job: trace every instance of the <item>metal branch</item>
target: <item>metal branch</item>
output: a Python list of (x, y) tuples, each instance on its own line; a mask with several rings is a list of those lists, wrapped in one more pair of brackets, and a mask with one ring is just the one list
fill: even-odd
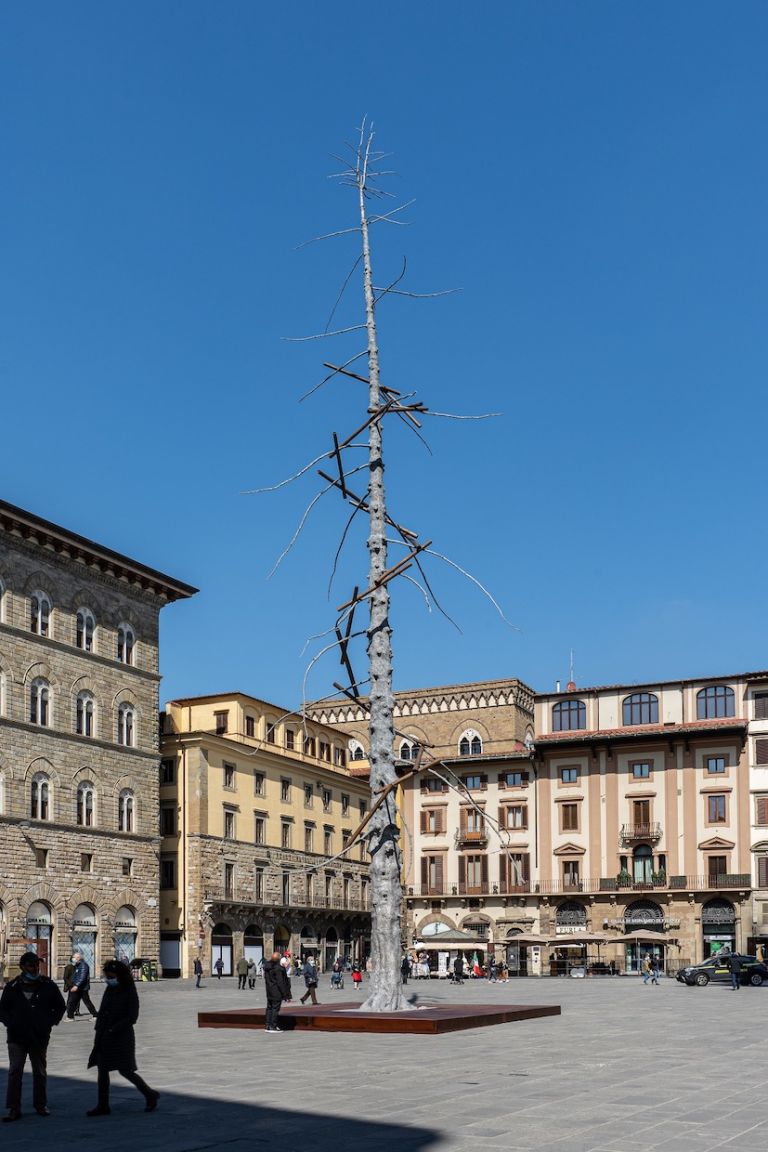
[(352, 276), (362, 260), (362, 254), (359, 254), (344, 281), (331, 311), (326, 326), (326, 331), (328, 330), (345, 291)]
[(290, 337), (281, 337), (287, 342), (306, 342), (328, 338), (342, 335), (361, 330), (366, 328), (366, 324), (358, 324), (345, 328), (296, 338)]
[(272, 577), (279, 567), (283, 560), (294, 547), (313, 508), (319, 501), (330, 489), (330, 485), (328, 485), (314, 496), (305, 510), (297, 527), (290, 541), (278, 557), (268, 575), (268, 580)]
[(321, 460), (329, 459), (333, 457), (335, 451), (331, 450), (316, 457), (296, 473), (274, 485), (260, 488), (242, 491), (243, 495), (268, 493), (276, 491), (298, 479)]
[(492, 595), (477, 578), (473, 576), (459, 565), (444, 555), (430, 549), (425, 549), (426, 553), (440, 559), (463, 575), (478, 587), (483, 594), (487, 597), (496, 609), (502, 620), (511, 628), (516, 631), (522, 631), (519, 627), (508, 620), (498, 603)]
[(321, 381), (307, 392), (300, 397), (298, 401), (302, 402), (316, 392), (328, 382), (337, 374), (354, 375), (354, 374), (344, 372), (344, 368), (348, 365), (367, 355), (367, 350), (363, 350), (346, 361), (344, 366), (336, 367), (324, 363), (324, 367), (331, 367), (333, 370)]
[(352, 233), (360, 233), (360, 226), (354, 226), (314, 237), (303, 242), (296, 246), (293, 250), (297, 251), (313, 243), (332, 238)]
[(475, 415), (460, 415), (441, 412), (437, 412), (433, 410), (427, 410), (427, 414), (438, 417), (463, 421), (469, 421), (482, 420), (499, 417), (504, 413), (497, 412)]
[(412, 584), (422, 593), (427, 611), (431, 613), (432, 607), (427, 591), (416, 579), (404, 573), (404, 580)]

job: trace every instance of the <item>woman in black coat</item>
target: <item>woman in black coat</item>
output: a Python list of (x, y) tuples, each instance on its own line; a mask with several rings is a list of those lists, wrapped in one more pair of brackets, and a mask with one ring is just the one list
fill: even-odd
[(97, 1066), (98, 1072), (98, 1105), (87, 1112), (87, 1116), (109, 1115), (110, 1111), (109, 1101), (110, 1071), (117, 1071), (140, 1091), (146, 1100), (145, 1112), (155, 1111), (160, 1094), (149, 1087), (137, 1073), (134, 1026), (139, 1014), (139, 999), (128, 965), (116, 960), (110, 960), (104, 966), (106, 986), (96, 1020), (94, 1046), (87, 1067)]

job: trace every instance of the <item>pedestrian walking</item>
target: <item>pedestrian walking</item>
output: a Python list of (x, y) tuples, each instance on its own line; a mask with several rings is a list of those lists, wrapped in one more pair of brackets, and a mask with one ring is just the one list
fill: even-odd
[(248, 971), (248, 962), (244, 955), (237, 960), (236, 971), (238, 978), (238, 988), (245, 991)]
[(411, 973), (411, 963), (410, 958), (406, 952), (403, 957), (401, 963), (401, 980), (403, 985), (407, 985), (409, 977)]
[(97, 1106), (85, 1112), (88, 1117), (110, 1115), (110, 1071), (116, 1071), (136, 1087), (145, 1098), (145, 1112), (153, 1112), (156, 1108), (161, 1094), (148, 1086), (137, 1072), (134, 1029), (139, 1013), (139, 998), (129, 967), (121, 961), (110, 960), (103, 966), (106, 985), (96, 1020), (94, 1044), (87, 1067), (97, 1066)]
[[(76, 966), (73, 958), (70, 958), (63, 971), (63, 985), (65, 996), (67, 999), (72, 989), (73, 983), (73, 978)], [(79, 1001), (75, 1010), (75, 1016), (81, 1016)]]
[(643, 980), (643, 984), (647, 986), (651, 973), (651, 960), (649, 954), (646, 953), (643, 958), (641, 968)]
[(464, 974), (464, 960), (460, 953), (456, 958), (453, 966), (454, 978), (454, 982), (460, 985), (463, 984)]
[(84, 1003), (91, 1015), (95, 1018), (97, 1011), (91, 1000), (89, 993), (90, 985), (90, 967), (79, 951), (75, 951), (72, 956), (74, 967), (71, 987), (66, 1005), (67, 1019), (73, 1020), (78, 1007)]
[(742, 963), (739, 955), (732, 952), (727, 960), (727, 964), (730, 971), (732, 990), (740, 990), (741, 982), (741, 975)]
[(222, 975), (224, 967), (223, 959), (219, 957), (214, 964), (213, 967), (216, 973), (217, 979), (221, 980)]
[(203, 966), (200, 957), (196, 957), (193, 965), (193, 969), (195, 977), (195, 987), (200, 988), (201, 984), (201, 980), (203, 973)]
[(19, 959), (20, 975), (6, 985), (0, 997), (0, 1022), (6, 1027), (9, 1062), (6, 1101), (8, 1112), (2, 1122), (12, 1122), (22, 1119), (22, 1079), (27, 1058), (29, 1058), (32, 1071), (33, 1106), (38, 1115), (46, 1117), (50, 1114), (47, 1105), (47, 1051), (52, 1028), (59, 1024), (65, 1013), (65, 1001), (56, 983), (39, 972), (39, 959), (35, 953), (26, 952)]
[(318, 1003), (316, 994), (316, 990), (318, 985), (318, 976), (317, 969), (314, 963), (314, 958), (311, 956), (306, 959), (303, 968), (303, 974), (306, 987), (306, 993), (299, 999), (303, 1005), (310, 998), (313, 1005)]
[(498, 976), (498, 965), (495, 958), (491, 958), (488, 965), (488, 978), (490, 982), (497, 982)]
[(271, 960), (264, 963), (263, 968), (267, 1005), (266, 1012), (266, 1032), (270, 1034), (280, 1033), (284, 1030), (277, 1026), (279, 1014), (283, 1002), (291, 1002), (291, 987), (289, 979), (278, 952), (273, 952)]
[(256, 964), (253, 958), (249, 958), (247, 964), (247, 976), (248, 988), (252, 990), (255, 988), (257, 973), (257, 969)]
[(362, 985), (363, 975), (359, 964), (355, 962), (352, 966), (352, 978), (355, 989), (359, 989)]
[(660, 964), (658, 958), (654, 956), (651, 962), (651, 983), (659, 987)]

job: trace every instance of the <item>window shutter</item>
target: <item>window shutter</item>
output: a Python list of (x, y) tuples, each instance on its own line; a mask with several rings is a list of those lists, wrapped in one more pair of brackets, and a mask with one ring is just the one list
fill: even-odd
[(524, 854), (521, 858), (522, 866), (522, 878), (525, 883), (528, 883), (530, 879), (530, 875), (529, 862), (530, 858), (528, 854)]
[(507, 827), (506, 808), (502, 806), (499, 806), (498, 811), (498, 823), (500, 828), (504, 829)]
[(445, 835), (446, 829), (446, 812), (445, 808), (438, 809), (438, 819), (437, 824), (438, 832)]
[(768, 856), (764, 857), (758, 857), (758, 884), (760, 888), (768, 888)]
[(755, 740), (755, 762), (758, 766), (762, 765), (763, 766), (768, 765), (768, 738), (759, 738)]
[(421, 879), (422, 891), (425, 891), (428, 885), (428, 857), (422, 857), (421, 862)]
[(768, 693), (755, 693), (755, 719), (768, 719)]
[(768, 824), (768, 797), (756, 797), (756, 825), (764, 825)]
[(521, 810), (522, 814), (522, 821), (521, 828), (528, 830), (528, 809), (527, 805), (523, 805)]
[(487, 774), (483, 774), (480, 778), (481, 784), (481, 789), (486, 789), (488, 782), (488, 778)]
[(460, 885), (466, 885), (466, 859), (464, 856), (460, 856), (458, 861), (459, 865), (459, 881)]
[(481, 858), (481, 878), (483, 884), (487, 884), (488, 878), (488, 858), (485, 854)]
[(426, 810), (422, 809), (420, 813), (420, 830), (422, 834), (427, 831), (428, 823), (428, 814)]
[(435, 882), (437, 893), (443, 893), (443, 860), (442, 856), (437, 856), (435, 859)]
[(508, 872), (508, 857), (502, 852), (500, 856), (499, 863), (500, 887), (501, 891), (506, 891), (508, 886), (507, 874)]
[(468, 811), (465, 807), (460, 810), (460, 829), (462, 834), (466, 834), (468, 820), (467, 822)]

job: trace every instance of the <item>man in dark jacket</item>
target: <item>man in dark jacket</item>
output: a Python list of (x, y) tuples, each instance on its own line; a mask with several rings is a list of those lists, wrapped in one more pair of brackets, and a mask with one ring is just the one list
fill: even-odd
[(732, 990), (740, 990), (741, 982), (741, 973), (742, 965), (741, 960), (738, 954), (732, 953), (727, 959), (727, 964), (730, 971), (731, 977)]
[(92, 1017), (96, 1018), (97, 1012), (90, 998), (89, 992), (90, 986), (90, 968), (80, 952), (73, 952), (72, 960), (75, 966), (72, 976), (71, 988), (66, 1005), (67, 1019), (73, 1021), (76, 1010), (81, 1003), (85, 1004)]
[(19, 959), (20, 975), (5, 986), (0, 997), (0, 1021), (7, 1029), (9, 1060), (6, 1104), (9, 1110), (2, 1122), (11, 1122), (21, 1119), (21, 1097), (23, 1073), (27, 1057), (29, 1057), (33, 1076), (33, 1106), (39, 1115), (48, 1117), (47, 1096), (47, 1050), (52, 1028), (58, 1025), (64, 1014), (66, 1004), (55, 982), (39, 973), (39, 959), (34, 953), (28, 952)]
[(316, 990), (318, 985), (318, 975), (313, 956), (309, 956), (303, 966), (303, 972), (306, 988), (305, 994), (299, 999), (303, 1005), (310, 997), (314, 1006), (318, 1003), (316, 994)]
[(282, 1001), (287, 1002), (291, 1000), (291, 986), (286, 972), (280, 962), (280, 956), (278, 952), (274, 952), (270, 960), (263, 965), (264, 980), (267, 1000), (266, 1019), (266, 1032), (274, 1034), (284, 1031), (277, 1026), (278, 1017)]

